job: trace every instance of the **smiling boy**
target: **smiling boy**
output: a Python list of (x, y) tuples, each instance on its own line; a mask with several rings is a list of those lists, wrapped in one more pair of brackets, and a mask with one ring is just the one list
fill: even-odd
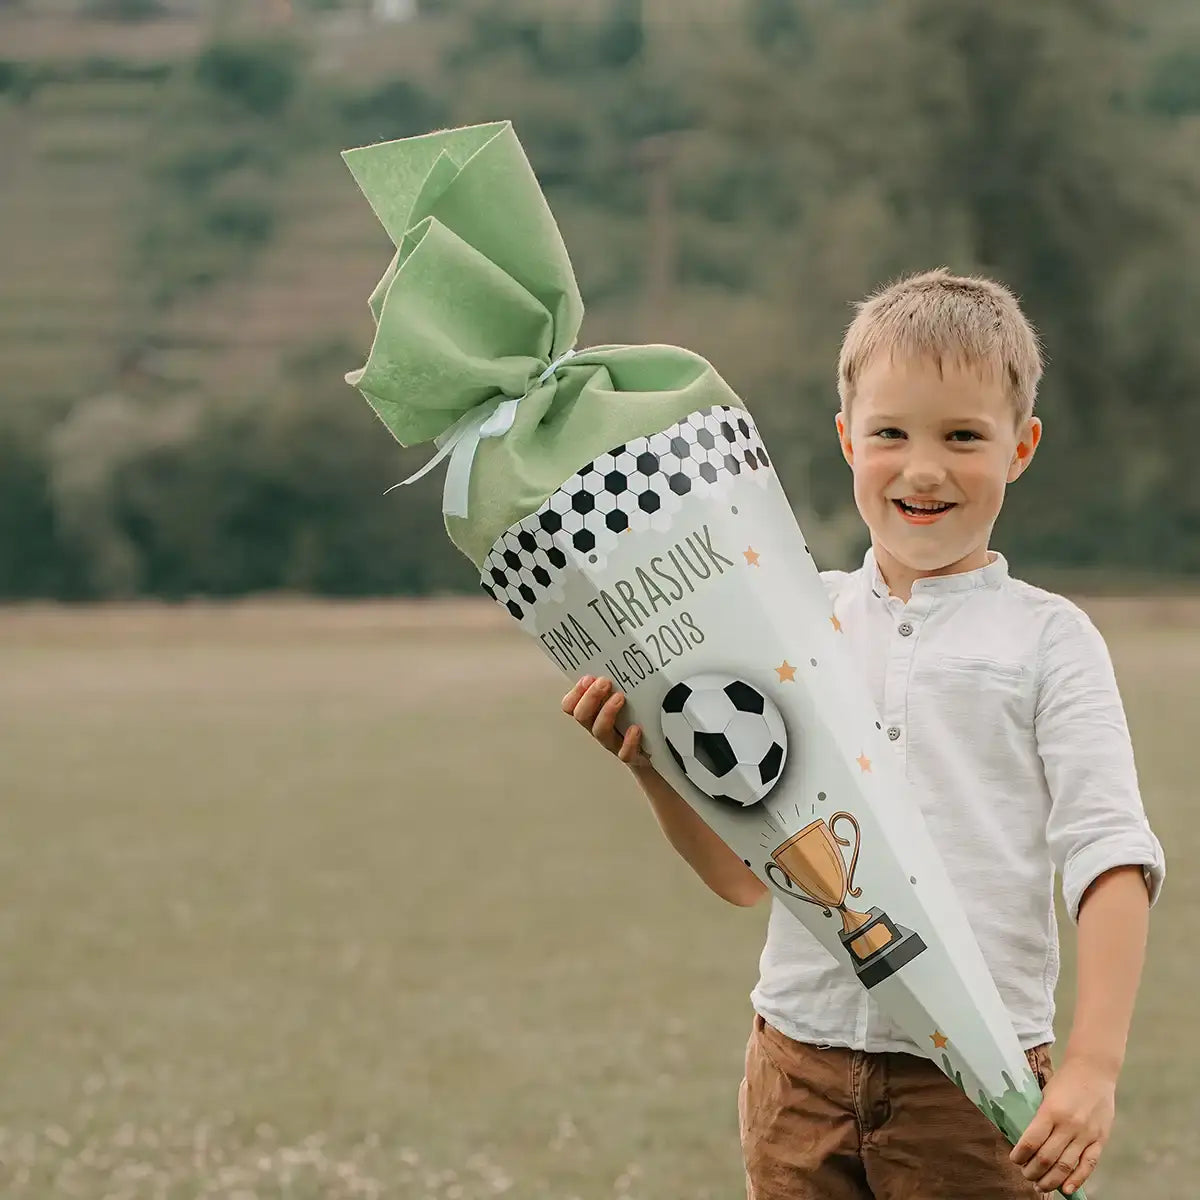
[[(858, 571), (823, 573), (837, 615), (1045, 1096), (1036, 1118), (1014, 1149), (779, 900), (772, 903), (738, 1105), (749, 1200), (1023, 1200), (1060, 1187), (1069, 1194), (1090, 1176), (1112, 1129), (1116, 1091), (1144, 957), (1149, 908), (1161, 890), (1166, 864), (1143, 810), (1126, 720), (1105, 642), (1084, 612), (1065, 598), (1016, 580), (989, 540), (1009, 486), (1030, 466), (1043, 430), (1032, 409), (1042, 368), (1037, 338), (1012, 294), (991, 280), (957, 277), (941, 269), (900, 281), (861, 304), (840, 353), (837, 434), (872, 545)], [(564, 698), (562, 707), (632, 768), (670, 842), (716, 894), (738, 905), (756, 904), (767, 889), (654, 770), (641, 750), (641, 729), (616, 730), (624, 698), (607, 680), (587, 677)], [(1078, 922), (1077, 1002), (1074, 1023), (1057, 1072), (1049, 1064), (1059, 960), (1053, 891), (1057, 871), (1070, 918)]]

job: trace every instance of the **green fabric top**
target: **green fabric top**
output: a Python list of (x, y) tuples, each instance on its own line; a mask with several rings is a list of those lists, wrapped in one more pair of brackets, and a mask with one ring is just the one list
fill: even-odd
[(445, 519), (450, 539), (479, 567), (499, 534), (534, 510), (581, 466), (615, 445), (665, 429), (690, 412), (717, 404), (744, 406), (705, 358), (675, 346), (604, 346), (581, 350), (539, 385), (538, 376), (576, 343), (583, 315), (582, 301), (562, 237), (510, 122), (502, 122), (439, 132), (347, 151), (342, 157), (398, 250), (369, 300), (377, 331), (366, 365), (347, 375), (403, 446), (433, 440), (470, 410), (501, 397), (522, 398), (509, 432), (480, 441), (470, 476), (468, 516)]

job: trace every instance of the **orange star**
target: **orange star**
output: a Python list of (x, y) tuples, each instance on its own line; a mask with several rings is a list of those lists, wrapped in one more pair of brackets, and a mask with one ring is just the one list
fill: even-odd
[(864, 752), (856, 760), (863, 772), (871, 772), (871, 761), (866, 757)]
[(839, 619), (835, 613), (830, 618), (833, 627), (836, 632), (843, 632), (842, 626)]
[(944, 1049), (948, 1043), (948, 1038), (939, 1031), (934, 1031), (936, 1032), (930, 1036), (936, 1049)]
[(743, 553), (748, 565), (759, 566), (759, 553), (749, 546)]
[(794, 682), (795, 678), (796, 668), (790, 665), (785, 658), (781, 666), (774, 668), (778, 674), (780, 682)]

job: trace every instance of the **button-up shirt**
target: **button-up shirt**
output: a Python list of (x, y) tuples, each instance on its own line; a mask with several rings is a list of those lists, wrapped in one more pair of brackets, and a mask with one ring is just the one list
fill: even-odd
[[(1088, 885), (1109, 869), (1132, 864), (1143, 867), (1153, 903), (1164, 881), (1165, 857), (1144, 813), (1124, 711), (1105, 641), (1086, 614), (1068, 599), (1012, 578), (1002, 554), (978, 570), (916, 580), (908, 603), (890, 594), (870, 549), (859, 571), (823, 573), (836, 614), (890, 739), (1024, 1047), (1053, 1041), (1054, 993), (1060, 966), (1054, 895), (1055, 873), (1061, 874), (1065, 906), (1073, 921)], [(883, 1015), (869, 993), (778, 899), (774, 899), (752, 1004), (765, 1020), (793, 1039), (815, 1044), (923, 1054), (923, 1050)]]

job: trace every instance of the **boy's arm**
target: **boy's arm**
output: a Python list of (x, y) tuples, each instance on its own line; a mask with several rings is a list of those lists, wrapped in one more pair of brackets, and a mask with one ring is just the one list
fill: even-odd
[(1143, 868), (1136, 866), (1111, 869), (1091, 884), (1079, 908), (1077, 991), (1075, 1017), (1062, 1064), (1049, 1083), (1037, 1115), (1012, 1152), (1012, 1160), (1023, 1167), (1023, 1173), (1046, 1193), (1061, 1187), (1067, 1196), (1084, 1183), (1096, 1167), (1115, 1120), (1115, 1095), (1142, 971), (1149, 921), (1149, 895)]
[(1050, 621), (1040, 658), (1035, 733), (1050, 798), (1047, 837), (1052, 859), (1061, 876), (1068, 915), (1079, 923), (1079, 952), (1076, 1019), (1060, 1069), (1049, 1082), (1039, 1113), (1013, 1151), (1013, 1158), (1044, 1192), (1059, 1188), (1068, 1194), (1082, 1184), (1093, 1170), (1113, 1125), (1116, 1082), (1121, 1067), (1144, 955), (1149, 909), (1162, 887), (1166, 869), (1162, 849), (1149, 826), (1142, 805), (1129, 732), (1109, 653), (1100, 633), (1080, 609), (1067, 605)]
[(669, 842), (710, 889), (729, 902), (741, 906), (751, 906), (767, 895), (767, 888), (726, 843), (705, 823), (691, 806), (648, 764), (632, 766), (633, 774), (647, 797), (661, 829)]
[(1144, 874), (1141, 867), (1122, 867), (1107, 872), (1092, 884), (1081, 903), (1078, 922), (1077, 996), (1073, 1023), (1064, 1058), (1064, 1065), (1073, 1059), (1090, 1062), (1116, 1079), (1123, 1065), (1128, 1035), (1145, 958), (1149, 921), (1149, 897)]
[(588, 730), (598, 742), (628, 765), (648, 799), (666, 839), (711, 890), (732, 904), (750, 906), (767, 894), (767, 889), (735, 853), (673, 788), (655, 771), (641, 747), (641, 729), (633, 725), (622, 735), (615, 726), (625, 702), (624, 694), (614, 691), (610, 680), (584, 676), (562, 700), (562, 709)]

